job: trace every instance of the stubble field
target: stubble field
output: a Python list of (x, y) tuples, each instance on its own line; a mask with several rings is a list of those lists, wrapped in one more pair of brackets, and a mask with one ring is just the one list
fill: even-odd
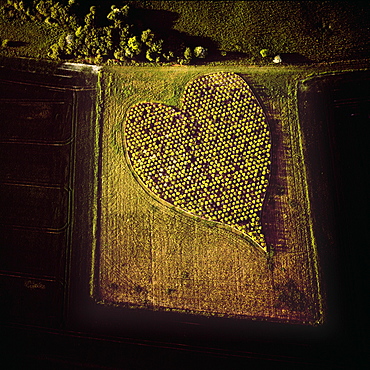
[[(298, 118), (294, 78), (299, 78), (300, 74), (288, 67), (278, 68), (231, 66), (227, 67), (166, 67), (159, 69), (147, 67), (135, 68), (128, 67), (104, 70), (101, 80), (104, 104), (101, 131), (100, 192), (97, 218), (99, 238), (94, 256), (99, 260), (92, 281), (92, 295), (102, 303), (147, 309), (172, 310), (196, 314), (315, 324), (323, 320), (323, 302), (320, 282), (318, 260), (312, 224), (301, 134)], [(186, 85), (198, 77), (217, 72), (232, 72), (237, 74), (251, 87), (258, 99), (268, 123), (272, 143), (269, 181), (261, 215), (261, 223), (267, 247), (267, 253), (240, 233), (219, 223), (192, 215), (164, 201), (143, 185), (131, 165), (125, 144), (124, 130), (127, 113), (133, 105), (143, 102), (153, 102), (179, 107), (180, 98)]]

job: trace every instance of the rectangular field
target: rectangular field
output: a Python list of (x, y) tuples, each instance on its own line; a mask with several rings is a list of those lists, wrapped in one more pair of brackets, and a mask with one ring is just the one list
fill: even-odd
[[(242, 66), (141, 68), (127, 67), (105, 70), (100, 78), (104, 104), (100, 137), (100, 190), (96, 218), (99, 238), (94, 252), (95, 258), (91, 283), (91, 293), (96, 300), (104, 304), (160, 310), (172, 310), (199, 315), (211, 315), (308, 324), (318, 324), (324, 320), (324, 301), (321, 286), (319, 261), (315, 239), (304, 156), (304, 145), (298, 115), (298, 106), (296, 94), (297, 82), (308, 74), (307, 70), (296, 68), (246, 67)], [(154, 197), (140, 185), (127, 162), (123, 142), (123, 125), (127, 111), (132, 104), (145, 101), (177, 106), (186, 84), (198, 76), (219, 71), (234, 72), (241, 76), (254, 91), (268, 120), (272, 143), (272, 155), (271, 174), (262, 215), (262, 223), (269, 252), (265, 253), (231, 231), (199, 218), (186, 216), (175, 208), (167, 206)]]

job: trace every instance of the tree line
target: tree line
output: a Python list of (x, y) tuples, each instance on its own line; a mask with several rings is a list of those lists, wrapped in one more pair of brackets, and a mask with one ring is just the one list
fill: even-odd
[(8, 20), (21, 19), (29, 21), (44, 22), (52, 27), (61, 27), (62, 35), (58, 41), (51, 46), (48, 57), (57, 60), (74, 60), (99, 64), (123, 64), (133, 62), (169, 63), (190, 64), (197, 58), (204, 59), (207, 55), (207, 49), (201, 45), (194, 47), (187, 45), (185, 41), (180, 38), (169, 33), (167, 37), (159, 34), (140, 22), (133, 16), (132, 7), (126, 4), (121, 6), (111, 5), (108, 11), (102, 9), (98, 6), (91, 6), (85, 13), (80, 3), (75, 0), (62, 1), (48, 0), (8, 0), (7, 4), (3, 5), (1, 11)]

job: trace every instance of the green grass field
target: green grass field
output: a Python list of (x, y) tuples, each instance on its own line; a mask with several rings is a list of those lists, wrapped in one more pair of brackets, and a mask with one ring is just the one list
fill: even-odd
[[(305, 1), (301, 2), (281, 1), (129, 1), (125, 3), (144, 10), (137, 16), (142, 23), (164, 35), (171, 30), (187, 35), (191, 43), (203, 45), (219, 49), (213, 59), (225, 61), (236, 56), (232, 53), (240, 53), (239, 57), (243, 57), (245, 62), (254, 64), (261, 62), (260, 49), (268, 49), (270, 55), (283, 54), (286, 62), (307, 61), (316, 62), (368, 58), (370, 54), (370, 7), (366, 2), (356, 1)], [(56, 42), (61, 33), (56, 26), (48, 25), (44, 22), (15, 21), (14, 23), (0, 17), (0, 40), (9, 39), (19, 43), (17, 47), (1, 48), (0, 54), (10, 56), (24, 56), (36, 58), (46, 58), (50, 46)], [(109, 2), (96, 2), (99, 9), (109, 9)], [(272, 58), (268, 56), (263, 62), (271, 62)], [(225, 52), (226, 56), (221, 57), (219, 51)]]
[(306, 1), (302, 2), (280, 1), (203, 1), (199, 2), (185, 1), (144, 1), (140, 6), (150, 9), (165, 10), (173, 13), (178, 16), (175, 26), (176, 30), (187, 33), (191, 35), (209, 38), (215, 41), (220, 50), (246, 53), (250, 56), (258, 56), (260, 50), (267, 47), (273, 54), (286, 53), (298, 53), (313, 61), (332, 60), (351, 58), (368, 53), (370, 44), (369, 26), (370, 8), (366, 2), (334, 1)]
[[(315, 72), (304, 69), (281, 67), (222, 67), (182, 67), (150, 68), (120, 67), (105, 69), (102, 76), (102, 86), (104, 106), (101, 153), (102, 157), (100, 237), (95, 255), (100, 260), (99, 269), (94, 272), (93, 296), (99, 301), (108, 304), (189, 312), (197, 314), (246, 317), (267, 320), (316, 324), (323, 319), (323, 304), (315, 239), (313, 233), (306, 171), (303, 158), (304, 150), (298, 118), (295, 88), (297, 81)], [(163, 203), (140, 183), (128, 163), (124, 148), (123, 129), (126, 114), (132, 105), (148, 100), (179, 107), (179, 98), (188, 82), (199, 76), (220, 71), (237, 73), (245, 79), (256, 92), (268, 120), (272, 137), (272, 165), (270, 182), (261, 222), (270, 253), (265, 253), (239, 234), (216, 223), (185, 214), (176, 208)]]
[(6, 57), (22, 57), (40, 59), (47, 59), (47, 55), (52, 44), (57, 42), (62, 32), (61, 30), (55, 27), (46, 25), (45, 23), (35, 22), (28, 22), (17, 20), (11, 23), (0, 15), (0, 40), (2, 41), (7, 39), (14, 43), (7, 47), (0, 47), (0, 55)]

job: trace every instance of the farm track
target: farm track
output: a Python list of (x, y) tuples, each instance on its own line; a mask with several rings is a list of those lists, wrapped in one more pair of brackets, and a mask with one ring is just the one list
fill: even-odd
[[(155, 89), (149, 93), (143, 89), (122, 100), (120, 96), (105, 89), (102, 146), (101, 238), (99, 243), (100, 269), (97, 273), (99, 283), (94, 288), (95, 299), (112, 304), (157, 309), (169, 309), (200, 314), (257, 318), (263, 320), (314, 323), (320, 320), (322, 314), (315, 262), (314, 242), (310, 233), (310, 216), (304, 193), (303, 161), (299, 160), (300, 151), (295, 134), (297, 128), (296, 109), (297, 101), (287, 85), (278, 88), (286, 95), (271, 96), (271, 91), (261, 83), (261, 75), (246, 68), (246, 73), (240, 73), (257, 93), (270, 125), (273, 149), (270, 183), (263, 207), (262, 224), (267, 243), (273, 248), (274, 256), (272, 261), (234, 233), (202, 220), (192, 219), (162, 204), (145, 192), (135, 179), (123, 155), (118, 131), (129, 106), (140, 101), (149, 101), (156, 93)], [(120, 90), (117, 86), (124, 85), (127, 77), (116, 73), (106, 78), (116, 91)], [(176, 100), (176, 93), (163, 92), (159, 86), (157, 100), (167, 103)], [(187, 76), (172, 78), (172, 82), (178, 90), (175, 80), (185, 82), (191, 78), (189, 70), (180, 72)], [(193, 78), (200, 74), (199, 68), (192, 71)], [(152, 75), (153, 82), (162, 76)]]

